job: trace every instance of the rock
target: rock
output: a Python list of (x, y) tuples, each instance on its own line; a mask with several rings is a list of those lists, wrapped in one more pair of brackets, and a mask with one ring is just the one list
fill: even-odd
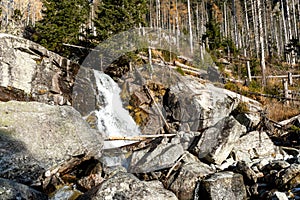
[(82, 177), (81, 179), (77, 181), (77, 183), (80, 187), (86, 189), (84, 190), (89, 190), (94, 187), (98, 185), (104, 181), (105, 180), (102, 176), (102, 165), (101, 167), (100, 163), (97, 163), (95, 167), (92, 170), (90, 174), (90, 175)]
[(236, 200), (247, 199), (245, 185), (244, 187), (243, 177), (242, 175), (233, 173), (234, 172), (220, 172), (214, 174), (210, 177), (206, 179), (201, 182), (201, 188), (198, 194), (201, 199), (220, 200)]
[[(102, 99), (99, 99), (99, 97), (97, 97), (97, 89), (94, 71), (91, 69), (83, 67), (80, 67), (80, 68), (77, 74), (76, 73), (76, 78), (74, 83), (72, 95), (72, 106), (81, 113), (81, 115), (87, 118), (92, 115), (95, 110), (100, 107), (104, 103), (101, 103)], [(96, 128), (97, 124), (97, 123), (93, 124)]]
[(255, 128), (259, 123), (261, 119), (260, 120), (260, 116), (259, 113), (240, 113), (235, 116), (235, 117), (238, 122), (243, 125), (247, 128), (247, 131), (251, 131), (255, 129)]
[(200, 137), (201, 133), (199, 132), (188, 132), (180, 131), (179, 134), (178, 132), (174, 138), (172, 138), (171, 143), (174, 144), (178, 144), (182, 145), (182, 146), (184, 150), (188, 150), (191, 146), (194, 141), (197, 137)]
[(300, 164), (293, 163), (289, 168), (280, 171), (276, 174), (275, 183), (279, 188), (291, 189), (295, 187), (300, 184)]
[(300, 116), (297, 116), (295, 120), (294, 120), (292, 124), (296, 126), (296, 127), (300, 127)]
[(17, 183), (13, 181), (0, 178), (0, 199), (3, 200), (22, 199), (33, 199), (46, 200), (48, 199), (47, 195), (46, 195), (27, 186), (22, 184)]
[(73, 156), (83, 155), (83, 154), (97, 157), (101, 157), (101, 149), (103, 145), (103, 140), (101, 135), (89, 127), (87, 123), (83, 120), (78, 112), (73, 108), (69, 106), (53, 106), (36, 102), (19, 102), (11, 101), (9, 102), (0, 102), (0, 177), (16, 180), (21, 183), (30, 183), (38, 177), (42, 171), (59, 164), (64, 161), (69, 159)]
[(198, 155), (201, 160), (203, 158), (210, 162), (216, 163), (217, 164), (221, 164), (229, 155), (236, 144), (240, 136), (246, 132), (246, 128), (240, 124), (231, 116), (225, 118), (220, 121), (214, 126), (209, 128), (204, 131), (197, 145), (194, 150)]
[(290, 163), (286, 162), (288, 161), (280, 160), (272, 160), (269, 164), (265, 165), (262, 169), (262, 171), (268, 171), (275, 170), (279, 171), (283, 169), (285, 169), (289, 167), (290, 167)]
[(207, 70), (208, 78), (211, 82), (221, 82), (221, 75), (218, 70), (218, 67), (216, 66), (209, 66)]
[(177, 200), (176, 196), (171, 192), (163, 188), (162, 184), (157, 184), (157, 180), (155, 183), (151, 182), (149, 183), (141, 181), (131, 174), (125, 173), (120, 172), (115, 175), (98, 186), (94, 188), (77, 199), (82, 200), (88, 199), (93, 200), (102, 200), (125, 199), (152, 200), (163, 200), (168, 199), (173, 200)]
[[(181, 168), (178, 174), (174, 174), (176, 180), (172, 180), (175, 178), (173, 177), (170, 178), (172, 181), (168, 180), (172, 183), (171, 184), (168, 188), (175, 193), (177, 197), (181, 200), (184, 200), (193, 199), (194, 192), (197, 183), (206, 177), (206, 176), (215, 172), (210, 166), (204, 163), (199, 161), (196, 157), (191, 154), (187, 153), (186, 157), (183, 159), (184, 163)], [(187, 162), (188, 160), (192, 162)]]
[(249, 184), (253, 184), (257, 183), (257, 181), (258, 175), (249, 167), (251, 166), (249, 166), (243, 161), (239, 161), (236, 166), (235, 171), (243, 175), (244, 177), (245, 182)]
[(163, 144), (163, 143), (159, 145), (154, 149), (150, 148), (134, 152), (132, 155), (129, 167), (129, 172), (134, 173), (145, 173), (172, 167), (184, 152), (184, 151), (183, 147), (179, 144)]
[[(170, 87), (170, 92), (166, 94), (168, 97), (164, 104), (164, 107), (166, 111), (167, 117), (180, 122), (182, 131), (197, 131), (214, 125), (223, 118), (229, 115), (234, 108), (238, 105), (239, 100), (235, 97), (230, 97), (229, 92), (223, 89), (215, 87), (210, 84), (203, 85), (196, 81), (191, 78), (186, 78), (175, 85)], [(188, 130), (184, 127), (189, 127), (189, 130)]]
[(174, 70), (171, 70), (165, 66), (159, 66), (153, 65), (153, 70), (151, 80), (147, 70), (136, 68), (133, 72), (123, 76), (124, 80), (122, 83), (122, 92), (121, 92), (130, 106), (131, 114), (136, 120), (140, 126), (143, 134), (155, 134), (159, 129), (165, 125), (161, 118), (157, 109), (150, 97), (145, 91), (143, 87), (147, 85), (158, 106), (168, 123), (172, 127), (177, 131), (192, 132), (197, 132), (214, 125), (223, 118), (229, 116), (241, 101), (249, 104), (249, 111), (256, 112), (260, 109), (260, 103), (233, 92), (217, 87), (210, 83), (206, 83), (202, 80), (191, 76), (183, 76)]
[(238, 161), (243, 161), (250, 162), (252, 159), (257, 158), (271, 157), (275, 158), (276, 154), (279, 154), (279, 148), (274, 145), (272, 141), (266, 133), (264, 132), (253, 131), (253, 132), (248, 133), (240, 138), (236, 143), (232, 151), (234, 155), (235, 160)]
[(10, 35), (1, 33), (0, 36), (0, 44), (1, 48), (0, 55), (0, 101), (16, 100), (25, 101), (32, 100), (50, 104), (58, 104), (60, 105), (71, 104), (72, 87), (75, 79), (75, 76), (79, 68), (78, 64), (74, 63), (67, 59), (49, 51), (40, 45), (28, 40)]

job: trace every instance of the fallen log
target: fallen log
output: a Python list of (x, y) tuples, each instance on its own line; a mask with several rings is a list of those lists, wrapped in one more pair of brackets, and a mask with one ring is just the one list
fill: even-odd
[(105, 141), (124, 140), (135, 141), (142, 141), (148, 139), (162, 137), (172, 137), (177, 135), (175, 134), (158, 134), (156, 135), (147, 135), (131, 136), (111, 136), (105, 139)]

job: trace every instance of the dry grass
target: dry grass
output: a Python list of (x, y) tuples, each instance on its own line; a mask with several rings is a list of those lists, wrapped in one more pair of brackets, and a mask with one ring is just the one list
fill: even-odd
[(266, 100), (264, 103), (265, 108), (267, 108), (268, 116), (268, 118), (278, 122), (288, 119), (299, 114), (300, 112), (300, 106), (298, 105), (290, 105), (292, 104), (291, 102), (289, 106), (288, 104), (272, 99), (274, 100)]

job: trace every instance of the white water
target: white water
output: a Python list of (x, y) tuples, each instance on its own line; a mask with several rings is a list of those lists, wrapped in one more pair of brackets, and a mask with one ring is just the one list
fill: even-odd
[[(127, 110), (123, 108), (121, 99), (119, 94), (121, 91), (118, 85), (107, 75), (101, 72), (94, 70), (94, 73), (98, 90), (98, 97), (101, 103), (102, 101), (104, 105), (100, 105), (100, 109), (96, 111), (96, 115), (98, 119), (98, 129), (108, 137), (115, 136), (135, 136), (140, 135), (140, 131), (134, 120), (132, 118)], [(133, 143), (132, 141), (125, 141), (120, 140), (116, 141), (104, 141), (104, 149), (114, 148), (127, 145)]]

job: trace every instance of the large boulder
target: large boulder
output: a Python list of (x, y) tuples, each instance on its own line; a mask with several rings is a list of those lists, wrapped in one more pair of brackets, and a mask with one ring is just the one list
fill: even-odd
[(26, 101), (30, 100), (42, 102), (50, 104), (56, 104), (63, 105), (72, 103), (72, 89), (74, 82), (74, 78), (78, 71), (79, 65), (59, 55), (49, 51), (40, 45), (28, 40), (10, 35), (1, 33), (0, 36), (0, 99), (2, 101), (15, 100)]
[(133, 72), (127, 74), (122, 77), (124, 80), (120, 81), (122, 88), (123, 99), (129, 103), (130, 110), (132, 115), (141, 126), (141, 129), (144, 134), (153, 134), (158, 131), (165, 125), (165, 121), (162, 119), (162, 115), (169, 124), (169, 128), (186, 132), (202, 130), (214, 125), (223, 118), (228, 116), (236, 109), (240, 102), (244, 102), (249, 105), (249, 111), (256, 112), (260, 109), (260, 104), (255, 101), (238, 94), (214, 85), (192, 76), (184, 76), (166, 66), (159, 66), (153, 65), (153, 70), (150, 76), (148, 71), (143, 68), (135, 68)]
[(161, 183), (154, 182), (149, 182), (141, 181), (133, 175), (128, 173), (119, 172), (98, 186), (89, 191), (80, 197), (79, 200), (89, 199), (94, 200), (100, 200), (105, 199), (109, 200), (118, 199), (125, 199), (148, 200), (166, 200), (164, 199), (173, 200), (177, 200), (176, 196), (172, 192), (165, 189)]
[(203, 158), (210, 162), (216, 163), (217, 164), (221, 164), (229, 155), (239, 139), (241, 135), (246, 134), (246, 128), (231, 116), (223, 119), (219, 121), (216, 125), (209, 128), (204, 131), (198, 143), (194, 149), (200, 159)]
[(39, 176), (41, 172), (66, 160), (74, 156), (89, 154), (91, 156), (100, 157), (103, 144), (102, 136), (94, 130), (90, 128), (88, 124), (84, 121), (79, 113), (73, 108), (69, 106), (53, 106), (36, 102), (19, 102), (12, 101), (8, 102), (0, 102), (0, 177), (17, 180), (19, 182), (30, 183)]

